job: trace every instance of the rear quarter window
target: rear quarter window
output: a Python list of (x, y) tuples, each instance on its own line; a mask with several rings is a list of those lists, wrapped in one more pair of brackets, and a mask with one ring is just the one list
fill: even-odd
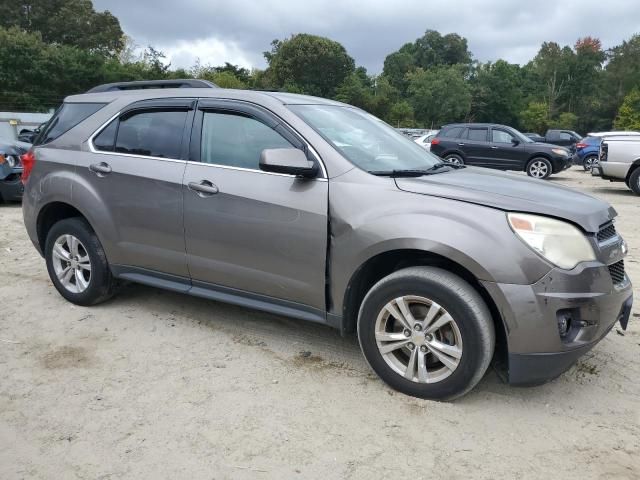
[(95, 113), (106, 105), (105, 103), (64, 103), (56, 112), (49, 122), (45, 126), (40, 134), (33, 144), (37, 145), (43, 145), (52, 142), (77, 125)]

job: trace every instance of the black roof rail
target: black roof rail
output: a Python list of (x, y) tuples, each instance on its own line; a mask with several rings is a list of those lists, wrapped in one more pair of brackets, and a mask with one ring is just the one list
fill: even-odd
[(134, 81), (128, 82), (120, 82), (105, 84), (94, 87), (85, 93), (96, 93), (118, 91), (146, 89), (186, 88), (220, 88), (213, 83), (206, 80), (196, 79), (170, 79), (168, 80)]

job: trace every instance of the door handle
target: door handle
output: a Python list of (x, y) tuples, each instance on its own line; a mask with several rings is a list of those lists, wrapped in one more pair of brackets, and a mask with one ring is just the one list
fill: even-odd
[(202, 197), (208, 197), (218, 193), (219, 191), (218, 187), (211, 182), (207, 180), (203, 180), (199, 182), (188, 182), (188, 188), (193, 191), (198, 195)]
[(461, 146), (465, 146), (465, 144), (464, 143), (460, 143), (457, 145)]
[(491, 149), (497, 149), (500, 147), (495, 146), (491, 146)]
[(89, 167), (90, 170), (95, 173), (99, 176), (102, 176), (108, 174), (112, 172), (112, 168), (108, 164), (104, 162), (102, 162), (95, 164), (91, 164)]

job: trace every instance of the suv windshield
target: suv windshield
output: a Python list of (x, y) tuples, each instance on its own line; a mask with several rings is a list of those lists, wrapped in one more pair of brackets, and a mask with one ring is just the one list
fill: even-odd
[(288, 108), (301, 118), (329, 142), (354, 165), (369, 172), (376, 172), (406, 170), (426, 170), (443, 161), (429, 152), (376, 117), (356, 108), (326, 105), (289, 105)]

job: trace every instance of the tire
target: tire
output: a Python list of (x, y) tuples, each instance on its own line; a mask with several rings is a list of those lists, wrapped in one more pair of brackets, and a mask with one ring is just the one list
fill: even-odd
[(98, 238), (87, 222), (81, 218), (68, 218), (60, 221), (53, 225), (48, 233), (45, 244), (45, 256), (47, 268), (50, 278), (58, 292), (67, 300), (72, 303), (83, 306), (91, 306), (105, 301), (112, 297), (116, 288), (116, 282), (109, 267), (104, 250)]
[(598, 162), (598, 157), (594, 155), (591, 155), (584, 158), (583, 163), (583, 167), (585, 171), (589, 171), (590, 173), (592, 166), (597, 164)]
[(635, 194), (640, 195), (640, 166), (633, 171), (629, 177), (628, 181), (628, 185), (629, 187)]
[[(493, 356), (495, 345), (495, 333), (492, 318), (486, 305), (476, 290), (461, 278), (445, 270), (429, 267), (412, 267), (397, 271), (379, 281), (365, 296), (358, 315), (357, 330), (360, 345), (367, 362), (380, 378), (391, 387), (405, 394), (423, 399), (450, 400), (463, 395), (472, 389), (483, 377)], [(416, 318), (426, 318), (419, 331), (415, 324), (410, 333), (396, 317), (403, 310), (397, 298), (403, 298), (405, 303)], [(447, 320), (447, 314), (453, 322), (445, 323), (430, 336), (430, 329)], [(443, 355), (443, 344), (453, 355)], [(428, 319), (433, 308), (436, 312), (429, 323)], [(395, 335), (392, 340), (387, 341), (386, 335)], [(391, 352), (383, 352), (380, 348), (391, 348)], [(413, 353), (418, 361), (411, 361)], [(393, 305), (396, 313), (392, 315)]]
[(526, 168), (527, 175), (533, 178), (545, 179), (549, 177), (552, 173), (552, 165), (550, 161), (545, 158), (541, 157), (536, 157), (529, 161)]
[(453, 163), (459, 165), (463, 165), (465, 164), (464, 160), (460, 155), (456, 154), (449, 154), (444, 157), (444, 161), (451, 163)]

